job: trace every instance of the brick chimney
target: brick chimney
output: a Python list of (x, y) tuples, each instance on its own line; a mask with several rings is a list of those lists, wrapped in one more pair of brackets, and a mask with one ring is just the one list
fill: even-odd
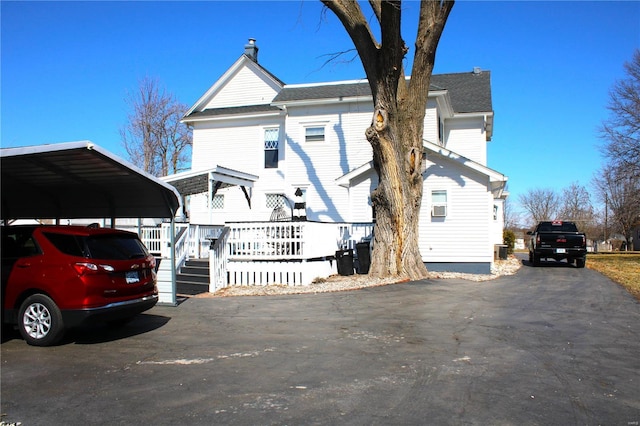
[(245, 55), (246, 55), (255, 62), (258, 63), (258, 51), (259, 49), (256, 44), (255, 45), (256, 40), (252, 38), (248, 38), (248, 44), (244, 45), (245, 51)]

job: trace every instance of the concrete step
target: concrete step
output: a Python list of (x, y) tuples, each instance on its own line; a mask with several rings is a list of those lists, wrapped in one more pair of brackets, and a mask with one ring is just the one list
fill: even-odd
[(188, 295), (195, 295), (208, 292), (210, 283), (209, 272), (209, 259), (192, 259), (187, 261), (181, 269), (181, 272), (176, 275), (176, 290), (177, 294)]
[(209, 276), (209, 266), (207, 263), (206, 267), (203, 267), (199, 265), (191, 265), (187, 264), (181, 268), (181, 274), (194, 275), (204, 275)]
[(194, 283), (182, 282), (176, 282), (176, 293), (179, 295), (184, 295), (191, 296), (209, 292), (209, 284)]
[(176, 275), (176, 282), (192, 283), (199, 284), (209, 284), (210, 280), (209, 275), (191, 274), (180, 273)]

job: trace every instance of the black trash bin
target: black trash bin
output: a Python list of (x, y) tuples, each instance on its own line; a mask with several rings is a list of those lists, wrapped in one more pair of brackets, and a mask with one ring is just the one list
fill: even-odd
[(504, 260), (508, 259), (507, 258), (507, 252), (508, 246), (506, 245), (500, 245), (499, 248), (499, 259)]
[(370, 257), (370, 253), (369, 242), (362, 242), (356, 244), (356, 250), (358, 262), (358, 274), (368, 274), (370, 266), (371, 261)]
[(351, 249), (342, 250), (336, 251), (335, 256), (336, 257), (338, 274), (344, 276), (353, 275), (354, 273), (353, 250)]

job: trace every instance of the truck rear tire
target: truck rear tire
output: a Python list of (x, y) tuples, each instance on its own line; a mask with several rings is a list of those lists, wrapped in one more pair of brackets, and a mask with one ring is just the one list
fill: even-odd
[(577, 269), (578, 268), (584, 268), (586, 263), (586, 259), (584, 258), (576, 258), (575, 260)]
[(533, 265), (537, 267), (538, 266), (540, 266), (540, 259), (539, 255), (537, 255), (534, 251), (533, 254)]

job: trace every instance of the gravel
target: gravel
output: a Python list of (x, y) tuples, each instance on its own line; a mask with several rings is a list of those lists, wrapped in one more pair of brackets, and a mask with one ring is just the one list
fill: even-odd
[[(222, 289), (214, 293), (205, 293), (194, 297), (211, 297), (256, 296), (319, 293), (353, 290), (402, 282), (396, 277), (379, 278), (356, 274), (349, 276), (334, 275), (324, 279), (319, 279), (307, 286), (291, 286), (274, 284), (263, 286), (233, 286)], [(496, 260), (490, 274), (472, 274), (449, 272), (428, 272), (428, 279), (447, 279), (456, 278), (480, 282), (494, 279), (502, 276), (515, 274), (523, 264), (514, 255), (505, 260)]]

